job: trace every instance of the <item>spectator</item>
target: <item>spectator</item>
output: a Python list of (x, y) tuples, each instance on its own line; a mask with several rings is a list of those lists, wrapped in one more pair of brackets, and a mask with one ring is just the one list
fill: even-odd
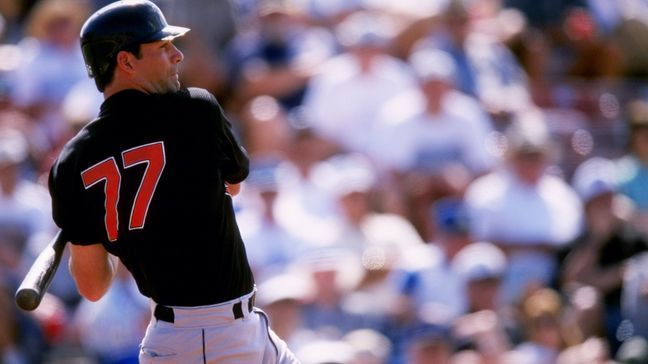
[(343, 53), (332, 58), (322, 65), (321, 69), (309, 82), (304, 104), (311, 119), (313, 130), (345, 152), (367, 153), (373, 147), (371, 137), (377, 116), (378, 106), (401, 92), (410, 90), (414, 85), (414, 78), (407, 64), (388, 54), (387, 47), (390, 39), (389, 24), (384, 24), (383, 18), (366, 11), (359, 11), (348, 16), (335, 29), (338, 38), (344, 48)]
[(437, 238), (419, 247), (413, 247), (406, 252), (404, 257), (399, 264), (402, 271), (402, 283), (399, 290), (406, 300), (399, 305), (398, 311), (410, 316), (414, 316), (426, 306), (435, 308), (440, 311), (445, 310), (451, 318), (455, 318), (467, 312), (468, 304), (463, 279), (451, 264), (454, 258), (461, 250), (472, 242), (468, 229), (468, 220), (466, 208), (461, 202), (450, 198), (438, 200), (430, 211), (430, 219), (436, 220), (437, 232)]
[(373, 154), (380, 168), (384, 168), (391, 174), (388, 178), (391, 187), (404, 195), (404, 205), (410, 208), (405, 214), (413, 222), (424, 239), (430, 239), (434, 232), (426, 217), (431, 204), (437, 199), (446, 196), (461, 196), (468, 184), (477, 176), (488, 172), (495, 164), (496, 158), (487, 148), (487, 142), (493, 129), (489, 119), (474, 100), (454, 89), (454, 80), (457, 76), (455, 63), (448, 54), (440, 50), (422, 49), (414, 53), (409, 60), (420, 82), (420, 105), (416, 105), (418, 93), (407, 93), (415, 107), (407, 106), (408, 100), (400, 95), (386, 105), (383, 118), (376, 126), (376, 135)]
[(124, 266), (120, 264), (115, 280), (106, 295), (97, 302), (83, 301), (75, 312), (74, 325), (83, 348), (97, 360), (99, 364), (138, 364), (139, 344), (149, 320), (150, 312), (148, 301), (138, 291), (134, 281)]
[(582, 343), (567, 348), (561, 352), (556, 361), (557, 364), (572, 364), (609, 363), (612, 358), (609, 352), (606, 341), (604, 339), (597, 337), (590, 337)]
[(366, 158), (359, 154), (340, 154), (328, 159), (323, 163), (320, 177), (324, 186), (333, 198), (337, 208), (338, 216), (338, 223), (335, 231), (336, 235), (332, 243), (354, 252), (361, 257), (368, 247), (376, 246), (385, 250), (387, 257), (395, 261), (410, 247), (417, 246), (423, 242), (410, 222), (406, 219), (396, 214), (378, 212), (372, 203), (377, 183), (377, 176), (373, 167)]
[(637, 99), (629, 103), (627, 107), (627, 118), (629, 133), (628, 149), (623, 157), (619, 159), (618, 163), (619, 167), (620, 187), (619, 185), (620, 192), (631, 199), (637, 208), (637, 227), (641, 229), (648, 235), (648, 189), (645, 188), (648, 183), (648, 102)]
[(430, 323), (423, 323), (411, 331), (406, 341), (406, 359), (403, 363), (414, 364), (437, 363), (448, 363), (452, 354), (454, 349), (454, 345), (448, 328)]
[(648, 338), (648, 317), (644, 314), (648, 308), (648, 253), (645, 252), (631, 259), (625, 272), (622, 293), (622, 300), (621, 307), (622, 316), (627, 318), (632, 328), (632, 335)]
[(574, 190), (561, 178), (550, 173), (548, 168), (551, 161), (552, 145), (545, 122), (539, 115), (530, 112), (521, 116), (507, 130), (508, 147), (502, 168), (475, 180), (468, 188), (465, 199), (471, 218), (471, 230), (476, 239), (491, 241), (504, 250), (509, 258), (509, 262), (503, 283), (503, 293), (506, 303), (517, 303), (524, 296), (536, 288), (549, 285), (557, 272), (557, 252), (576, 237), (581, 228), (582, 206)]
[(257, 277), (261, 280), (270, 275), (282, 272), (293, 262), (299, 251), (306, 249), (305, 243), (294, 236), (277, 222), (275, 212), (275, 204), (279, 190), (277, 175), (277, 162), (271, 161), (253, 161), (250, 173), (246, 181), (243, 196), (251, 202), (247, 202), (250, 206), (244, 208), (238, 215), (239, 226), (246, 245), (246, 250), (251, 268)]
[(255, 8), (257, 19), (248, 23), (251, 27), (240, 29), (228, 45), (226, 58), (231, 76), (230, 83), (235, 100), (240, 105), (257, 96), (268, 95), (278, 99), (282, 106), (289, 110), (301, 104), (305, 89), (316, 66), (334, 52), (335, 42), (329, 31), (323, 28), (311, 27), (301, 22), (294, 6), (288, 0), (263, 0)]
[(8, 284), (7, 279), (0, 271), (0, 362), (8, 364), (37, 363), (43, 362), (48, 346), (44, 336), (43, 330), (40, 324), (33, 316), (18, 312), (13, 301), (13, 289), (18, 288)]
[[(501, 250), (489, 242), (475, 242), (467, 245), (456, 254), (451, 263), (452, 269), (460, 277), (466, 306), (465, 312), (448, 323), (451, 329), (456, 350), (474, 350), (484, 360), (491, 360), (497, 363), (501, 356), (507, 351), (514, 340), (515, 326), (510, 308), (500, 300), (501, 281), (506, 267), (506, 258)], [(429, 316), (434, 311), (434, 307), (429, 307), (427, 311)]]
[(47, 138), (45, 150), (59, 138), (64, 128), (64, 123), (59, 109), (64, 97), (74, 84), (86, 77), (85, 67), (78, 43), (78, 34), (88, 11), (83, 2), (72, 0), (44, 0), (38, 2), (31, 11), (26, 26), (27, 36), (20, 44), (24, 60), (11, 77), (11, 99), (17, 106), (28, 113), (36, 121), (38, 130)]
[(342, 340), (314, 340), (299, 350), (296, 354), (297, 358), (304, 364), (345, 364), (350, 363), (354, 356), (354, 349), (350, 344)]
[(240, 131), (246, 144), (246, 148), (252, 160), (261, 160), (271, 158), (287, 158), (292, 130), (287, 113), (278, 100), (270, 96), (265, 95), (254, 98), (244, 105), (238, 114)]
[(544, 288), (535, 292), (525, 299), (521, 306), (521, 322), (523, 329), (524, 341), (515, 347), (515, 351), (521, 353), (526, 359), (525, 363), (530, 364), (536, 364), (555, 363), (560, 353), (568, 344), (565, 338), (563, 325), (564, 309), (564, 305), (558, 292), (548, 288)]
[(0, 275), (5, 275), (17, 280), (22, 273), (26, 272), (21, 264), (23, 257), (27, 252), (26, 248), (31, 239), (35, 239), (40, 234), (52, 235), (54, 225), (50, 215), (47, 190), (41, 185), (26, 177), (22, 172), (28, 157), (29, 148), (26, 140), (21, 132), (12, 128), (0, 128), (0, 134)]
[(498, 121), (507, 121), (514, 114), (532, 106), (525, 73), (507, 47), (503, 44), (499, 34), (488, 34), (482, 31), (477, 31), (476, 25), (478, 2), (463, 0), (451, 0), (442, 15), (441, 20), (441, 26), (433, 29), (425, 38), (430, 47), (442, 49), (447, 52), (453, 57), (458, 69), (457, 88), (463, 92), (476, 97), (487, 111)]
[(343, 337), (343, 341), (349, 343), (353, 349), (354, 355), (353, 360), (353, 364), (386, 364), (391, 348), (391, 342), (383, 335), (375, 330), (365, 329), (358, 329), (347, 334)]
[(314, 250), (302, 255), (297, 264), (301, 272), (313, 282), (313, 294), (302, 307), (303, 311), (304, 328), (311, 331), (321, 340), (340, 340), (345, 334), (358, 329), (375, 329), (379, 327), (381, 318), (370, 315), (366, 310), (348, 304), (347, 295), (352, 292), (362, 278), (362, 270), (357, 264), (357, 257), (342, 249), (323, 248)]
[(582, 163), (575, 172), (573, 185), (584, 203), (585, 219), (585, 230), (572, 246), (571, 251), (564, 262), (563, 269), (565, 284), (574, 283), (593, 286), (601, 292), (604, 301), (606, 337), (613, 355), (621, 344), (623, 336), (619, 336), (619, 329), (623, 318), (621, 314), (621, 297), (623, 286), (624, 272), (629, 259), (641, 252), (648, 250), (648, 239), (637, 231), (630, 223), (632, 211), (626, 200), (618, 194), (616, 176), (614, 163), (610, 160), (598, 157), (593, 157)]
[(293, 128), (289, 136), (286, 148), (287, 158), (280, 163), (277, 169), (277, 176), (279, 189), (275, 209), (276, 218), (279, 224), (302, 241), (315, 245), (322, 245), (330, 242), (333, 238), (336, 215), (335, 203), (322, 183), (326, 168), (324, 162), (332, 153), (327, 142), (315, 134), (311, 128)]
[(266, 312), (272, 321), (274, 332), (287, 342), (288, 345), (296, 351), (302, 346), (313, 340), (316, 334), (305, 328), (304, 318), (303, 305), (313, 297), (313, 283), (310, 278), (304, 275), (296, 274), (289, 268), (260, 282), (259, 289), (259, 296), (257, 302), (260, 308)]
[(645, 336), (639, 336), (630, 339), (625, 342), (621, 347), (617, 353), (615, 358), (619, 364), (638, 364), (648, 362), (648, 342)]

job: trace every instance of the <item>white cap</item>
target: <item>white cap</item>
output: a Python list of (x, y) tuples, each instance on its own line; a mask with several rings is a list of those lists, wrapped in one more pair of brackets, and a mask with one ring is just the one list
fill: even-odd
[(300, 301), (310, 296), (313, 288), (309, 281), (306, 277), (294, 274), (283, 273), (269, 278), (260, 284), (258, 290), (258, 295), (257, 303), (262, 307), (281, 301), (288, 300)]
[(385, 46), (393, 35), (390, 25), (378, 16), (367, 11), (357, 11), (345, 18), (336, 28), (336, 34), (341, 44), (346, 47), (381, 47)]
[(369, 192), (374, 186), (377, 179), (375, 170), (369, 161), (363, 156), (359, 154), (343, 154), (331, 158), (324, 162), (313, 172), (315, 179), (319, 181), (326, 190), (330, 192), (332, 196), (340, 197), (353, 192)]
[(551, 134), (545, 119), (545, 115), (541, 111), (534, 109), (531, 109), (522, 111), (516, 115), (510, 126), (506, 130), (505, 135), (507, 139), (508, 147), (509, 152), (514, 153), (535, 152), (546, 153), (550, 153), (552, 148)]
[(502, 276), (506, 269), (507, 263), (505, 255), (498, 247), (491, 243), (487, 242), (474, 242), (461, 249), (453, 260), (452, 265), (453, 269), (463, 277), (467, 281), (474, 281), (491, 278), (497, 278)]
[(605, 193), (615, 192), (617, 188), (616, 166), (614, 162), (608, 159), (600, 157), (592, 157), (579, 165), (575, 170), (572, 183), (574, 188), (583, 201), (586, 202), (593, 198)]
[(425, 48), (414, 51), (409, 58), (409, 62), (418, 78), (423, 82), (437, 80), (449, 83), (454, 83), (456, 78), (457, 68), (454, 60), (447, 52), (437, 49)]
[(343, 364), (351, 362), (354, 357), (354, 349), (349, 343), (339, 340), (315, 340), (304, 345), (295, 353), (298, 359), (304, 364)]

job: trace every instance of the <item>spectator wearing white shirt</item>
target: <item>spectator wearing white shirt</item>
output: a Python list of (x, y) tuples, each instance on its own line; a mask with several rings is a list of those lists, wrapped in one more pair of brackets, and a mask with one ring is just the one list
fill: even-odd
[(246, 181), (243, 193), (246, 199), (251, 200), (248, 204), (247, 208), (243, 207), (242, 212), (238, 214), (239, 227), (246, 246), (246, 252), (252, 269), (262, 282), (267, 276), (282, 272), (292, 262), (299, 251), (306, 248), (306, 243), (302, 241), (292, 234), (277, 221), (275, 213), (275, 205), (279, 192), (279, 184), (277, 178), (277, 169), (278, 161), (270, 160), (266, 161), (257, 161), (252, 164), (250, 174)]
[(431, 210), (430, 217), (438, 227), (435, 239), (423, 245), (408, 249), (403, 258), (398, 264), (394, 274), (395, 278), (399, 283), (399, 292), (404, 296), (407, 303), (400, 306), (404, 315), (411, 316), (425, 307), (432, 307), (439, 311), (444, 311), (449, 317), (454, 318), (467, 312), (468, 302), (464, 289), (464, 281), (458, 272), (453, 269), (452, 261), (459, 251), (472, 242), (469, 232), (469, 226), (466, 208), (460, 200), (452, 198), (447, 198), (437, 201)]
[(388, 32), (389, 24), (383, 24), (379, 16), (366, 12), (356, 12), (345, 19), (336, 29), (338, 38), (346, 51), (332, 58), (322, 65), (321, 70), (310, 80), (304, 102), (312, 121), (312, 127), (314, 131), (347, 152), (366, 153), (374, 142), (371, 137), (378, 110), (383, 103), (402, 92), (409, 90), (414, 86), (414, 78), (407, 64), (387, 53), (387, 48), (390, 36)]
[(373, 146), (372, 154), (377, 165), (387, 173), (389, 183), (403, 195), (403, 205), (411, 207), (406, 213), (425, 240), (433, 237), (433, 228), (426, 217), (431, 204), (438, 198), (449, 195), (459, 196), (474, 178), (491, 170), (497, 161), (495, 155), (489, 151), (487, 142), (494, 131), (489, 119), (474, 99), (455, 90), (456, 66), (452, 58), (445, 51), (423, 48), (411, 54), (410, 62), (419, 80), (419, 91), (404, 93), (387, 103), (375, 128), (376, 142)]
[(532, 289), (550, 284), (556, 272), (557, 264), (556, 252), (575, 238), (582, 229), (582, 204), (574, 190), (560, 177), (548, 172), (552, 148), (550, 136), (542, 115), (531, 111), (516, 120), (507, 131), (508, 148), (506, 152), (506, 160), (501, 169), (476, 179), (468, 188), (465, 198), (471, 217), (471, 230), (476, 239), (492, 241), (508, 254), (509, 264), (503, 283), (504, 298), (508, 302), (516, 302)]

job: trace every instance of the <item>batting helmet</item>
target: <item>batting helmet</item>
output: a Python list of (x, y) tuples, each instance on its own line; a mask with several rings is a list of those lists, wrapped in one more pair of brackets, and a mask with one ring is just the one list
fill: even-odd
[(120, 51), (143, 43), (171, 39), (185, 34), (189, 28), (168, 25), (164, 16), (159, 8), (153, 3), (147, 0), (122, 0), (110, 4), (98, 10), (86, 21), (81, 30), (81, 47), (88, 74), (92, 78), (102, 75), (109, 70), (114, 62), (116, 54)]

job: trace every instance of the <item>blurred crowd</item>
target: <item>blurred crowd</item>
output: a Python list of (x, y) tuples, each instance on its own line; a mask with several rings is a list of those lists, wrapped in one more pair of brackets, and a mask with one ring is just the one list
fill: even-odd
[[(269, 313), (273, 327), (305, 364), (507, 363), (526, 364), (648, 363), (648, 111), (648, 3), (637, 0), (157, 0), (169, 22), (193, 29), (176, 43), (185, 56), (181, 71), (182, 85), (206, 88), (217, 96), (251, 159), (251, 172), (235, 202), (238, 221), (256, 279), (259, 307)], [(122, 269), (107, 295), (95, 304), (80, 299), (64, 262), (38, 310), (22, 312), (13, 304), (13, 294), (32, 261), (55, 234), (46, 182), (50, 165), (62, 145), (96, 115), (103, 98), (87, 75), (79, 46), (79, 30), (87, 16), (110, 0), (0, 0), (0, 363), (137, 363), (138, 345), (150, 316), (149, 301), (139, 294), (127, 270)]]

